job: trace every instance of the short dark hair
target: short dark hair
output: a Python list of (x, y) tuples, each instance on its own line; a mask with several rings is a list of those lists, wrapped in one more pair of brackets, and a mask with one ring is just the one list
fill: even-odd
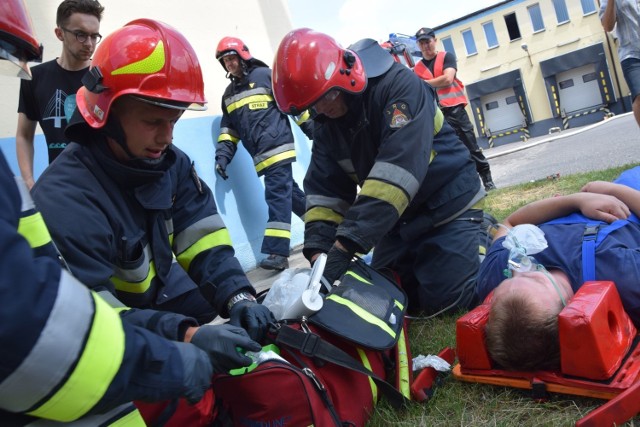
[(63, 26), (72, 14), (77, 13), (92, 15), (96, 17), (100, 21), (101, 21), (104, 8), (98, 0), (64, 0), (58, 7), (57, 12), (56, 21), (57, 27)]
[(533, 306), (532, 301), (522, 295), (509, 295), (493, 301), (485, 330), (485, 343), (490, 356), (501, 368), (508, 370), (532, 371), (537, 370), (554, 370), (560, 368), (560, 352), (557, 313), (546, 312), (542, 315)]

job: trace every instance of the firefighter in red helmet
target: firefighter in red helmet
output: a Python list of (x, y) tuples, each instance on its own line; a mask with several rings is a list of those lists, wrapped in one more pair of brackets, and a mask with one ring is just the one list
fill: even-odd
[[(74, 275), (90, 288), (107, 292), (114, 306), (131, 308), (120, 314), (124, 320), (144, 327), (172, 340), (189, 341), (209, 353), (215, 370), (222, 371), (250, 363), (250, 359), (237, 351), (236, 347), (255, 350), (261, 347), (250, 338), (261, 339), (273, 317), (267, 308), (255, 302), (255, 291), (236, 258), (228, 232), (219, 214), (211, 191), (196, 173), (193, 163), (186, 154), (172, 144), (174, 126), (185, 110), (204, 110), (206, 101), (200, 64), (193, 49), (183, 35), (167, 24), (147, 19), (138, 19), (106, 36), (96, 50), (92, 63), (77, 94), (77, 108), (65, 132), (73, 142), (42, 175), (32, 190), (32, 194), (61, 252)], [(206, 325), (218, 315), (231, 319), (228, 325)]]
[(312, 262), (320, 253), (328, 253), (324, 276), (331, 282), (343, 275), (354, 253), (368, 253), (374, 246), (373, 267), (388, 267), (397, 271), (410, 298), (410, 309), (414, 312), (434, 313), (473, 305), (475, 277), (479, 265), (478, 240), (482, 211), (476, 206), (485, 196), (466, 148), (460, 144), (452, 128), (448, 126), (436, 104), (433, 91), (406, 67), (394, 62), (390, 55), (372, 39), (362, 40), (345, 49), (329, 36), (309, 29), (298, 29), (287, 34), (281, 42), (274, 61), (273, 78), (275, 99), (282, 111), (292, 115), (310, 108), (315, 115), (314, 143), (311, 162), (304, 181), (307, 200), (303, 254)]
[[(173, 128), (185, 110), (201, 110), (205, 108), (204, 86), (199, 62), (189, 42), (171, 26), (152, 20), (141, 19), (131, 22), (105, 38), (97, 49), (90, 68), (77, 95), (77, 109), (66, 131), (75, 142), (56, 165), (47, 169), (32, 193), (73, 272), (90, 287), (105, 287), (127, 306), (167, 311), (193, 317), (201, 324), (208, 323), (218, 315), (230, 317), (233, 324), (246, 327), (254, 339), (262, 336), (271, 318), (270, 311), (255, 302), (255, 292), (236, 259), (228, 232), (218, 212), (210, 189), (198, 178), (191, 160), (173, 144)], [(89, 238), (77, 239), (77, 230), (91, 230)], [(63, 218), (59, 206), (68, 206)], [(72, 176), (73, 183), (62, 183)]]
[[(0, 311), (0, 341), (11, 351), (4, 351), (0, 359), (0, 417), (3, 425), (41, 424), (38, 419), (55, 421), (57, 426), (79, 419), (85, 425), (112, 425), (145, 426), (144, 422), (131, 400), (155, 401), (185, 396), (191, 403), (200, 400), (210, 385), (210, 378), (216, 367), (224, 366), (213, 352), (201, 349), (194, 345), (172, 341), (120, 318), (104, 298), (112, 299), (108, 293), (94, 293), (61, 267), (49, 233), (31, 198), (23, 179), (13, 176), (4, 157), (0, 152), (0, 266), (0, 291), (6, 303)], [(29, 78), (28, 61), (41, 61), (42, 49), (36, 39), (23, 0), (4, 0), (0, 5), (0, 71)], [(172, 322), (185, 330), (196, 321), (184, 316), (174, 316)]]
[[(279, 111), (273, 98), (271, 78), (271, 71), (265, 63), (252, 57), (248, 48), (242, 40), (234, 37), (224, 37), (217, 45), (216, 56), (227, 73), (227, 77), (231, 80), (222, 97), (222, 109), (223, 113), (216, 148), (216, 171), (223, 179), (227, 179), (227, 167), (235, 155), (238, 143), (242, 141), (244, 146), (252, 157), (258, 176), (264, 176), (265, 192), (265, 200), (268, 207), (268, 217), (262, 244), (261, 252), (267, 256), (260, 261), (259, 266), (265, 269), (282, 270), (288, 268), (291, 228), (291, 212), (303, 219), (305, 211), (305, 195), (292, 177), (292, 164), (296, 159), (294, 139), (288, 116)], [(297, 123), (311, 140), (312, 121), (308, 120), (308, 114), (301, 111), (296, 119)]]

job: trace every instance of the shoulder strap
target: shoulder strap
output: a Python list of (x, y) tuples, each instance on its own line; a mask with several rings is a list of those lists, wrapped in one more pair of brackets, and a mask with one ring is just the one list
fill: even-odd
[(369, 376), (376, 384), (384, 394), (392, 405), (397, 408), (410, 400), (404, 396), (389, 383), (378, 376), (341, 349), (328, 342), (318, 335), (312, 332), (308, 333), (294, 329), (283, 324), (278, 330), (275, 340), (277, 345), (283, 345), (298, 350), (305, 356), (310, 357), (317, 358), (360, 373)]
[(443, 73), (444, 60), (446, 55), (446, 51), (439, 51), (436, 56), (433, 74), (437, 77), (442, 75)]
[(583, 281), (591, 281), (596, 280), (595, 269), (596, 262), (595, 255), (595, 250), (610, 233), (634, 221), (624, 220), (617, 220), (610, 224), (599, 222), (589, 222), (585, 224), (585, 230), (583, 234), (582, 251), (582, 263)]

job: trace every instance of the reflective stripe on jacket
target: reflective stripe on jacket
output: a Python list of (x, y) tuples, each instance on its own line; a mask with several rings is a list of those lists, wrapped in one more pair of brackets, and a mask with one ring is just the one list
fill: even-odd
[[(452, 84), (448, 86), (435, 88), (438, 97), (439, 103), (442, 107), (451, 107), (462, 104), (466, 106), (467, 102), (467, 99), (464, 92), (464, 84), (455, 76)], [(414, 68), (414, 72), (421, 78), (424, 80), (430, 80), (436, 77), (443, 75), (443, 67), (446, 50), (438, 52), (435, 60), (433, 74), (428, 68), (423, 61), (418, 61)]]
[[(222, 314), (225, 302), (240, 290), (253, 290), (236, 257), (228, 231), (218, 213), (212, 193), (204, 182), (199, 179), (189, 158), (175, 146), (168, 149), (165, 170), (148, 171), (128, 167), (114, 160), (102, 145), (97, 142), (92, 144), (70, 144), (55, 168), (49, 168), (40, 178), (33, 191), (34, 198), (45, 219), (53, 237), (75, 276), (91, 288), (108, 288), (128, 307), (154, 309), (158, 305), (175, 299), (200, 288), (206, 293), (213, 308)], [(73, 186), (61, 184), (68, 179), (75, 181)]]
[[(267, 67), (254, 67), (249, 69), (248, 74), (241, 80), (233, 79), (226, 89), (222, 98), (222, 107), (223, 115), (220, 126), (220, 131), (217, 141), (216, 156), (222, 156), (230, 160), (234, 157), (240, 139), (253, 159), (255, 169), (259, 176), (263, 175), (268, 168), (275, 165), (294, 162), (296, 158), (294, 146), (294, 139), (288, 117), (278, 109), (273, 97), (271, 81), (271, 70)], [(302, 123), (309, 118), (301, 117)]]
[(460, 144), (454, 131), (444, 120), (442, 114), (435, 104), (435, 93), (403, 65), (395, 63), (384, 75), (369, 80), (366, 91), (361, 95), (348, 97), (349, 111), (343, 119), (333, 120), (320, 117), (315, 119), (314, 142), (312, 158), (304, 183), (307, 200), (307, 212), (305, 216), (305, 255), (315, 250), (327, 252), (337, 236), (344, 237), (366, 252), (394, 227), (396, 223), (418, 215), (432, 215), (435, 222), (449, 217), (471, 202), (480, 190), (477, 174), (465, 146)]
[(0, 355), (0, 420), (9, 425), (60, 426), (60, 422), (78, 425), (145, 426), (142, 418), (130, 401), (134, 399), (159, 400), (180, 396), (183, 380), (182, 361), (175, 345), (145, 330), (123, 323), (109, 305), (60, 267), (58, 259), (47, 256), (35, 256), (36, 250), (51, 245), (49, 234), (29, 195), (21, 179), (13, 176), (4, 158), (0, 152), (0, 224), (0, 258), (2, 262), (0, 285), (3, 307), (0, 311), (0, 342), (7, 348)]

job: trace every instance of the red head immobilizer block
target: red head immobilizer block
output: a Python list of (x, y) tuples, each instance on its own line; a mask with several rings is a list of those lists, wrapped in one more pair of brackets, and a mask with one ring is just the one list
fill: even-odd
[(613, 282), (600, 282), (585, 282), (558, 317), (558, 321), (561, 355), (561, 370), (563, 374), (581, 377), (596, 380), (604, 380), (613, 376), (630, 348), (637, 331), (629, 317), (624, 310), (618, 293)]

